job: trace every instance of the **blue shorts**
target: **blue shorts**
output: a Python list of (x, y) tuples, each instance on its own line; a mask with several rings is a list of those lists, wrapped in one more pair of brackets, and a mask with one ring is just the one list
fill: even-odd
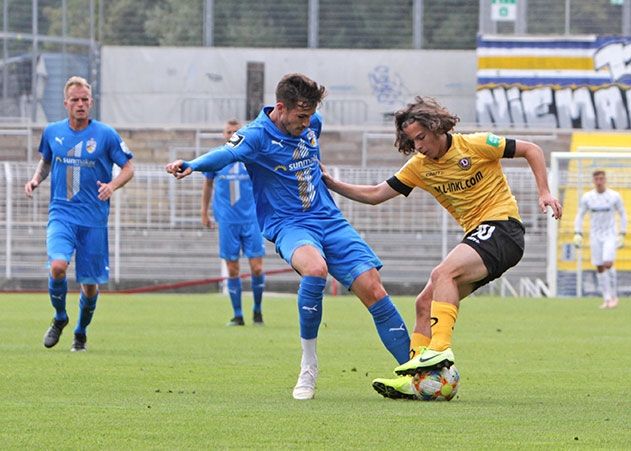
[(70, 263), (72, 256), (75, 251), (75, 267), (76, 281), (81, 284), (103, 284), (108, 282), (109, 278), (108, 233), (107, 227), (94, 227), (82, 226), (52, 219), (48, 224), (47, 231), (47, 246), (48, 262), (55, 260), (63, 260)]
[(380, 260), (373, 251), (346, 219), (339, 217), (323, 220), (313, 221), (306, 221), (299, 224), (294, 224), (284, 227), (277, 237), (275, 243), (277, 253), (291, 265), (291, 260), (295, 250), (304, 245), (310, 245), (318, 249), (320, 253), (326, 261), (329, 273), (348, 289), (359, 275), (373, 268), (379, 269), (383, 266)]
[(221, 258), (228, 261), (238, 261), (242, 250), (244, 255), (248, 258), (264, 257), (265, 253), (263, 238), (257, 223), (253, 222), (242, 224), (236, 224), (219, 222), (218, 226), (219, 230), (219, 253)]

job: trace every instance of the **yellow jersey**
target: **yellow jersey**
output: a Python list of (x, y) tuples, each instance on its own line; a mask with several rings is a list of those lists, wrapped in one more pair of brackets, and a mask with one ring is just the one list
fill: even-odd
[(438, 160), (434, 160), (417, 153), (387, 183), (396, 190), (407, 196), (414, 187), (419, 187), (433, 195), (437, 200), (456, 220), (467, 233), (471, 231), (484, 221), (497, 220), (506, 220), (511, 217), (521, 221), (516, 200), (512, 194), (499, 160), (503, 157), (513, 158), (515, 150), (515, 141), (489, 133), (457, 134), (448, 134), (448, 151)]

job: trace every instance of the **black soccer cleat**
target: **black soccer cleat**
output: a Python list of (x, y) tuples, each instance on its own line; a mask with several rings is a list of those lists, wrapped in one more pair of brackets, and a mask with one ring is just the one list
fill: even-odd
[(253, 315), (253, 324), (256, 326), (263, 326), (264, 324), (263, 318), (261, 312), (254, 312)]
[(87, 350), (86, 341), (87, 343), (87, 336), (84, 334), (79, 334), (75, 333), (74, 336), (73, 344), (71, 348), (71, 352), (82, 352)]
[(225, 325), (228, 326), (244, 326), (245, 324), (242, 316), (237, 316), (239, 317), (234, 317)]
[(59, 320), (53, 319), (50, 326), (46, 332), (43, 338), (44, 346), (47, 348), (51, 348), (57, 344), (64, 328), (66, 327), (69, 321), (67, 317), (65, 320)]

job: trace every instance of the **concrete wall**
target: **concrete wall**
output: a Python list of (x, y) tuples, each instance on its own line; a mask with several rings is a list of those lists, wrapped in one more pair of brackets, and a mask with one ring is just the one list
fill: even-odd
[(328, 95), (322, 107), (328, 124), (382, 124), (388, 115), (418, 95), (435, 96), (449, 108), (459, 114), (465, 123), (473, 123), (475, 119), (476, 58), (474, 50), (378, 50), (310, 49), (212, 48), (119, 47), (106, 46), (102, 50), (101, 117), (107, 122), (131, 124), (192, 124), (219, 125), (229, 117), (245, 118), (246, 66), (248, 62), (263, 62), (265, 66), (264, 101), (272, 104), (277, 81), (286, 73), (302, 72), (327, 87)]

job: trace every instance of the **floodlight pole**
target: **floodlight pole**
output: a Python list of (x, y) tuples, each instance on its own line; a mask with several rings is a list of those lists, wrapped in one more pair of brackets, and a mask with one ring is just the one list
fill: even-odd
[(214, 22), (214, 0), (204, 0), (203, 19), (203, 38), (204, 40), (203, 45), (207, 47), (213, 46)]
[(308, 5), (308, 48), (318, 48), (319, 44), (319, 0), (309, 0)]
[(32, 0), (32, 35), (33, 39), (32, 44), (32, 59), (31, 63), (32, 65), (31, 69), (32, 73), (31, 80), (31, 121), (35, 122), (37, 118), (37, 87), (38, 83), (37, 66), (38, 42), (38, 0)]

